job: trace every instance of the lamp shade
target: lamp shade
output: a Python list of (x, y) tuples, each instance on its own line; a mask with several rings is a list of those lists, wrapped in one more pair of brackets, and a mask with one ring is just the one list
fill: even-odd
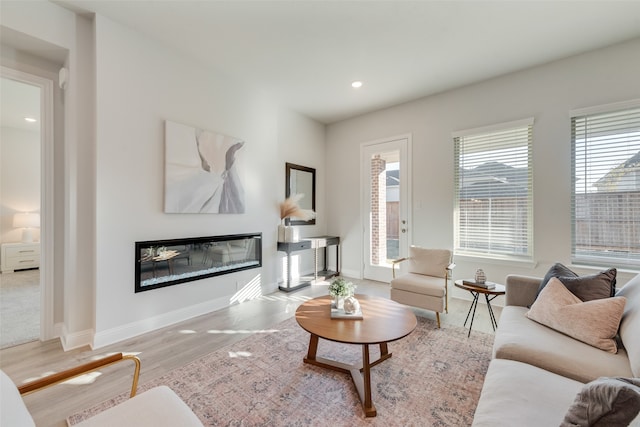
[(39, 213), (15, 213), (13, 219), (13, 228), (40, 228), (40, 217)]

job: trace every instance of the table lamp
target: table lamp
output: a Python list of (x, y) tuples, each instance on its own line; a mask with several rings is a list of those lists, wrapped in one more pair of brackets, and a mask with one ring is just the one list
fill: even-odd
[(22, 243), (29, 243), (33, 242), (33, 233), (32, 228), (40, 228), (40, 217), (39, 213), (15, 213), (13, 219), (13, 228), (23, 228), (22, 239)]

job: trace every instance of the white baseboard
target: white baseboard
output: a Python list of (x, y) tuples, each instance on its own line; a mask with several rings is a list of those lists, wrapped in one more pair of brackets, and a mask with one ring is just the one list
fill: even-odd
[(94, 335), (94, 330), (92, 329), (82, 331), (74, 333), (68, 333), (63, 324), (62, 329), (60, 336), (60, 340), (64, 351), (68, 351), (74, 349), (87, 346), (90, 346)]
[(229, 306), (229, 296), (225, 296), (217, 299), (211, 300), (149, 318), (144, 319), (114, 328), (96, 333), (91, 344), (92, 349), (98, 349), (105, 346), (171, 325), (183, 321), (224, 308)]
[(341, 269), (340, 274), (342, 276), (350, 277), (356, 279), (362, 279), (361, 272), (357, 270)]
[(263, 295), (267, 295), (273, 293), (277, 291), (279, 291), (279, 287), (278, 283), (269, 283), (271, 284), (267, 284), (263, 285), (262, 292), (263, 290)]

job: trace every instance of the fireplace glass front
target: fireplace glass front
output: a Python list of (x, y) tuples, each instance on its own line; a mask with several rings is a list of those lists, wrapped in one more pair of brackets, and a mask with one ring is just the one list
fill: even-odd
[(262, 258), (261, 233), (245, 234), (136, 242), (135, 246), (136, 261), (135, 274), (135, 292), (139, 292), (177, 284), (254, 268), (262, 267)]

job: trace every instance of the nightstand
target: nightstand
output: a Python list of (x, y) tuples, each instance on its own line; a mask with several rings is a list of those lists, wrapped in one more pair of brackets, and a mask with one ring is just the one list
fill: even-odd
[(11, 273), (17, 270), (34, 268), (38, 268), (40, 263), (40, 244), (38, 241), (33, 243), (5, 243), (1, 245), (1, 251), (0, 255), (1, 269), (2, 273)]

